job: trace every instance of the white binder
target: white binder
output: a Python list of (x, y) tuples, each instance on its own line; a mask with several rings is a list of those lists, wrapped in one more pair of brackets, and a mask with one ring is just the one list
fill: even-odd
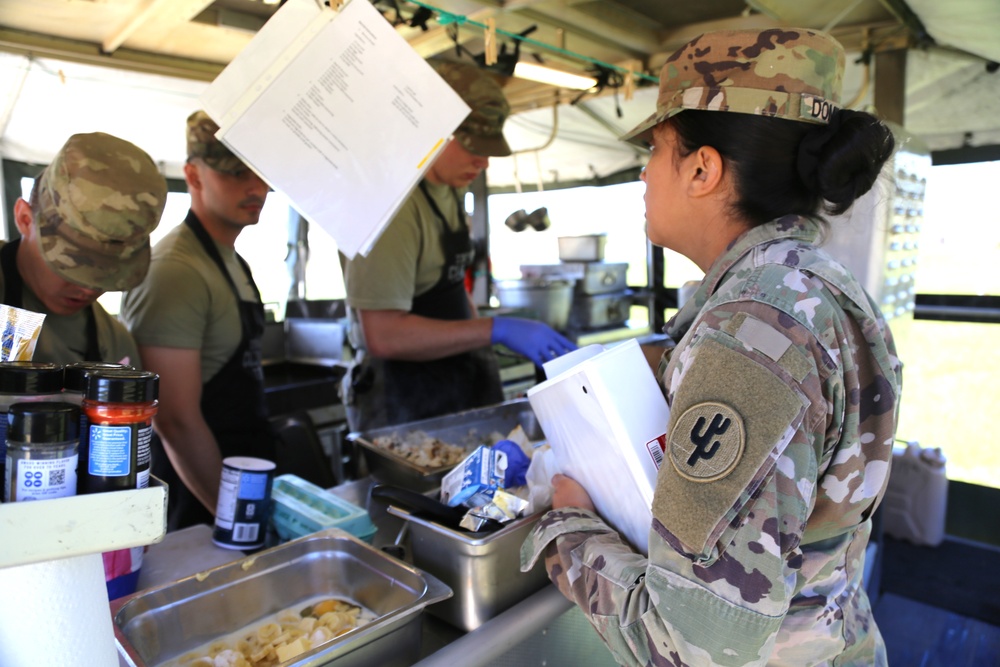
[(669, 407), (637, 342), (630, 340), (598, 353), (528, 390), (528, 399), (553, 450), (560, 472), (578, 481), (590, 494), (598, 514), (644, 554), (648, 553), (648, 533), (652, 522), (651, 506), (659, 466), (663, 459), (663, 450), (669, 415)]

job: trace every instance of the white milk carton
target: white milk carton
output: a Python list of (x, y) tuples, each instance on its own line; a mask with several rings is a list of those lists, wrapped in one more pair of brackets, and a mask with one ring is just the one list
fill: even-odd
[(603, 350), (598, 345), (584, 348), (574, 355), (583, 360), (562, 370), (559, 374), (528, 390), (528, 399), (554, 452), (559, 471), (580, 483), (590, 494), (598, 514), (644, 554), (648, 552), (648, 533), (652, 522), (651, 506), (659, 466), (663, 459), (663, 450), (669, 417), (669, 407), (637, 342), (631, 340)]

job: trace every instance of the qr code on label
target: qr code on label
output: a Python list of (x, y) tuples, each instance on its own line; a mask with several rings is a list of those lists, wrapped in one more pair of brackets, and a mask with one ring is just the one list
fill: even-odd
[(49, 471), (48, 482), (49, 486), (59, 486), (65, 484), (66, 471), (62, 469), (58, 469)]

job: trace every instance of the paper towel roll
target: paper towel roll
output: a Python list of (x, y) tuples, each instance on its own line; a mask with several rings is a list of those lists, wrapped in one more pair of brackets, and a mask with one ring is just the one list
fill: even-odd
[(43, 667), (115, 667), (119, 665), (107, 595), (102, 557), (100, 553), (0, 569), (0, 665)]

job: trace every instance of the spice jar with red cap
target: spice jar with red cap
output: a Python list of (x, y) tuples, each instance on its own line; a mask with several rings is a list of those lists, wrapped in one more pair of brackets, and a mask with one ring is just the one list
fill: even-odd
[(157, 411), (158, 375), (152, 372), (130, 369), (96, 369), (88, 373), (81, 407), (86, 424), (80, 442), (80, 472), (78, 480), (78, 492), (82, 494), (146, 488), (149, 482), (150, 442), (152, 435), (152, 421)]

